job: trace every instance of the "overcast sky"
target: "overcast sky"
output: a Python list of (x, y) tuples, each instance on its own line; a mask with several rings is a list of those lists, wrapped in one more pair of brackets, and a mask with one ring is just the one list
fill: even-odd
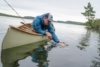
[[(100, 0), (6, 0), (21, 16), (28, 16), (26, 15), (30, 16), (34, 16), (41, 15), (41, 14), (50, 12), (53, 16), (54, 18), (54, 20), (63, 20), (65, 21), (70, 20), (75, 21), (79, 21), (83, 22), (87, 20), (85, 18), (82, 14), (81, 16), (81, 12), (84, 12), (84, 7), (82, 6), (86, 6), (88, 2), (91, 2), (92, 6), (93, 6), (95, 11), (96, 11), (96, 18), (100, 18)], [(14, 11), (3, 1), (5, 0), (0, 0), (0, 12), (6, 13), (9, 14), (16, 15)]]

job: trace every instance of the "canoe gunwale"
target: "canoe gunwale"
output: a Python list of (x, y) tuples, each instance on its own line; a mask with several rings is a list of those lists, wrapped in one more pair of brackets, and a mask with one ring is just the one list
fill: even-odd
[[(28, 34), (39, 36), (43, 36), (45, 35), (35, 33), (31, 33), (20, 29), (11, 25), (9, 25), (9, 28), (15, 29)], [(8, 30), (9, 30), (9, 29), (8, 28)]]

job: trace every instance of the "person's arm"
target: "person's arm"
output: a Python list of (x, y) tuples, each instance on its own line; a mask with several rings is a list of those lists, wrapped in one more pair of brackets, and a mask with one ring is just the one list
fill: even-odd
[(65, 42), (60, 42), (54, 31), (54, 30), (51, 24), (49, 25), (48, 26), (48, 31), (51, 33), (53, 41), (54, 41), (61, 47), (62, 47), (69, 46), (64, 43)]
[(59, 41), (59, 40), (54, 31), (52, 24), (49, 24), (48, 27), (48, 32), (50, 32), (52, 36), (52, 38), (57, 44)]
[(35, 24), (33, 25), (36, 31), (41, 34), (46, 34), (46, 30), (43, 30), (41, 26), (41, 24), (39, 18), (35, 18), (33, 22)]

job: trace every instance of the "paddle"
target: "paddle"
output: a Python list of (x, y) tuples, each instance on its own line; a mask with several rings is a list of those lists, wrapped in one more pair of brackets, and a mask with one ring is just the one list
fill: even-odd
[(19, 22), (24, 25), (28, 28), (28, 29), (33, 31), (35, 32), (37, 31), (30, 28), (28, 27), (30, 26), (26, 26), (28, 25), (23, 22)]
[(24, 22), (19, 22), (22, 24), (23, 24), (28, 27)]

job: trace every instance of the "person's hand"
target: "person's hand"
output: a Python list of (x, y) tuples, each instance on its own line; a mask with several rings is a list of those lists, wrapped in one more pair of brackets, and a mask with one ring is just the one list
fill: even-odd
[(48, 32), (46, 32), (46, 36), (50, 39), (52, 39), (52, 35)]
[(58, 44), (60, 47), (64, 47), (69, 46), (63, 42), (59, 42)]

